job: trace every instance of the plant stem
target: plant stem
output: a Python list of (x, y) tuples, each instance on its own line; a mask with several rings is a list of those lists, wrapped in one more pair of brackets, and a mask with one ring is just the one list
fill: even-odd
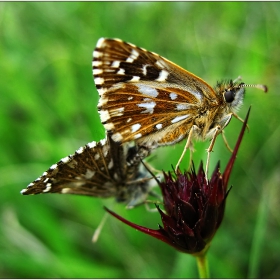
[(206, 254), (202, 254), (197, 256), (196, 257), (197, 263), (199, 274), (200, 279), (206, 278), (210, 278), (209, 271), (208, 262), (206, 256)]

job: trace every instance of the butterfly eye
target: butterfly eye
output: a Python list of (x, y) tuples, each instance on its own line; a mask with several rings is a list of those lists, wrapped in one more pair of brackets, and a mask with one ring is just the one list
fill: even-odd
[(232, 103), (230, 102), (234, 101), (235, 96), (235, 92), (233, 90), (229, 90), (225, 92), (224, 95), (225, 101), (228, 103)]

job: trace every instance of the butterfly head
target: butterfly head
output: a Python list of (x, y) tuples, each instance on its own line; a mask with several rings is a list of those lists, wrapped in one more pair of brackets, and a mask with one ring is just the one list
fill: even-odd
[(217, 82), (216, 91), (219, 95), (222, 95), (223, 99), (226, 104), (230, 109), (232, 111), (237, 112), (241, 105), (242, 105), (245, 93), (245, 88), (248, 87), (252, 87), (260, 89), (264, 91), (265, 92), (267, 92), (267, 86), (259, 84), (254, 85), (250, 84), (246, 84), (242, 82), (238, 82), (230, 80), (230, 81)]

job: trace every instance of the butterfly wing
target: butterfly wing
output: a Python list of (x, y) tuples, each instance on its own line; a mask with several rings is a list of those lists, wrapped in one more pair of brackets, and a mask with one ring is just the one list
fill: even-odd
[(107, 138), (97, 143), (96, 142), (92, 142), (77, 150), (74, 155), (68, 156), (62, 159), (57, 163), (53, 165), (40, 177), (33, 182), (29, 184), (27, 188), (21, 191), (23, 195), (46, 193), (78, 194), (83, 195), (104, 197), (108, 197), (116, 195), (116, 191), (115, 182), (112, 176), (113, 163), (110, 154), (110, 148)]
[[(109, 197), (115, 197), (118, 202), (128, 202), (128, 205), (133, 206), (137, 205), (145, 200), (152, 186), (148, 172), (142, 168), (142, 167), (136, 146), (122, 145), (112, 140), (109, 133), (106, 138), (97, 143), (92, 142), (80, 148), (73, 154), (62, 159), (57, 163), (51, 166), (43, 175), (27, 186), (28, 187), (20, 192), (24, 195), (47, 193), (52, 193), (71, 194), (91, 196), (106, 198)], [(129, 162), (126, 160), (130, 158)]]
[(115, 141), (124, 142), (135, 140), (139, 143), (156, 143), (159, 145), (168, 145), (176, 143), (186, 137), (196, 118), (199, 113), (200, 108), (206, 104), (213, 108), (218, 105), (214, 90), (205, 82), (200, 78), (158, 55), (136, 46), (117, 39), (105, 39), (101, 38), (98, 42), (96, 48), (93, 53), (93, 73), (95, 83), (100, 95), (100, 100), (98, 105), (101, 119), (106, 129), (114, 133), (112, 137)]

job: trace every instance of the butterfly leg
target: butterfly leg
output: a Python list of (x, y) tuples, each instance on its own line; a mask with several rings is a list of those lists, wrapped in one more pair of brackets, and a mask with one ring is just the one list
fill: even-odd
[[(233, 116), (237, 119), (243, 123), (244, 123), (244, 120), (237, 115), (238, 114), (232, 113)], [(247, 123), (246, 126), (249, 132), (249, 126)]]
[(205, 172), (206, 178), (208, 175), (208, 171), (210, 159), (210, 154), (213, 150), (214, 144), (216, 139), (219, 133), (220, 135), (221, 131), (226, 145), (229, 150), (231, 150), (225, 138), (223, 133), (223, 129), (228, 125), (231, 119), (233, 114), (231, 113), (230, 113), (226, 115), (221, 119), (219, 120), (219, 124), (218, 124), (209, 131), (206, 137), (211, 137), (211, 142), (209, 147), (207, 150), (207, 158)]
[(222, 134), (223, 140), (228, 150), (232, 153), (233, 151), (230, 147), (226, 138), (224, 130), (222, 130)]
[(195, 125), (193, 125), (189, 132), (186, 144), (182, 153), (175, 168), (176, 173), (182, 160), (188, 148), (190, 148), (191, 155), (191, 159), (190, 160), (192, 159), (192, 151), (191, 146), (192, 148), (192, 141), (191, 143), (193, 136), (193, 132), (194, 134), (195, 129), (197, 129), (197, 126)]
[(220, 132), (221, 128), (218, 124), (214, 129), (215, 129), (213, 136), (211, 140), (211, 142), (208, 149), (207, 150), (207, 158), (205, 172), (206, 178), (208, 178), (208, 171), (210, 159), (210, 154), (213, 150), (214, 145), (217, 137)]

